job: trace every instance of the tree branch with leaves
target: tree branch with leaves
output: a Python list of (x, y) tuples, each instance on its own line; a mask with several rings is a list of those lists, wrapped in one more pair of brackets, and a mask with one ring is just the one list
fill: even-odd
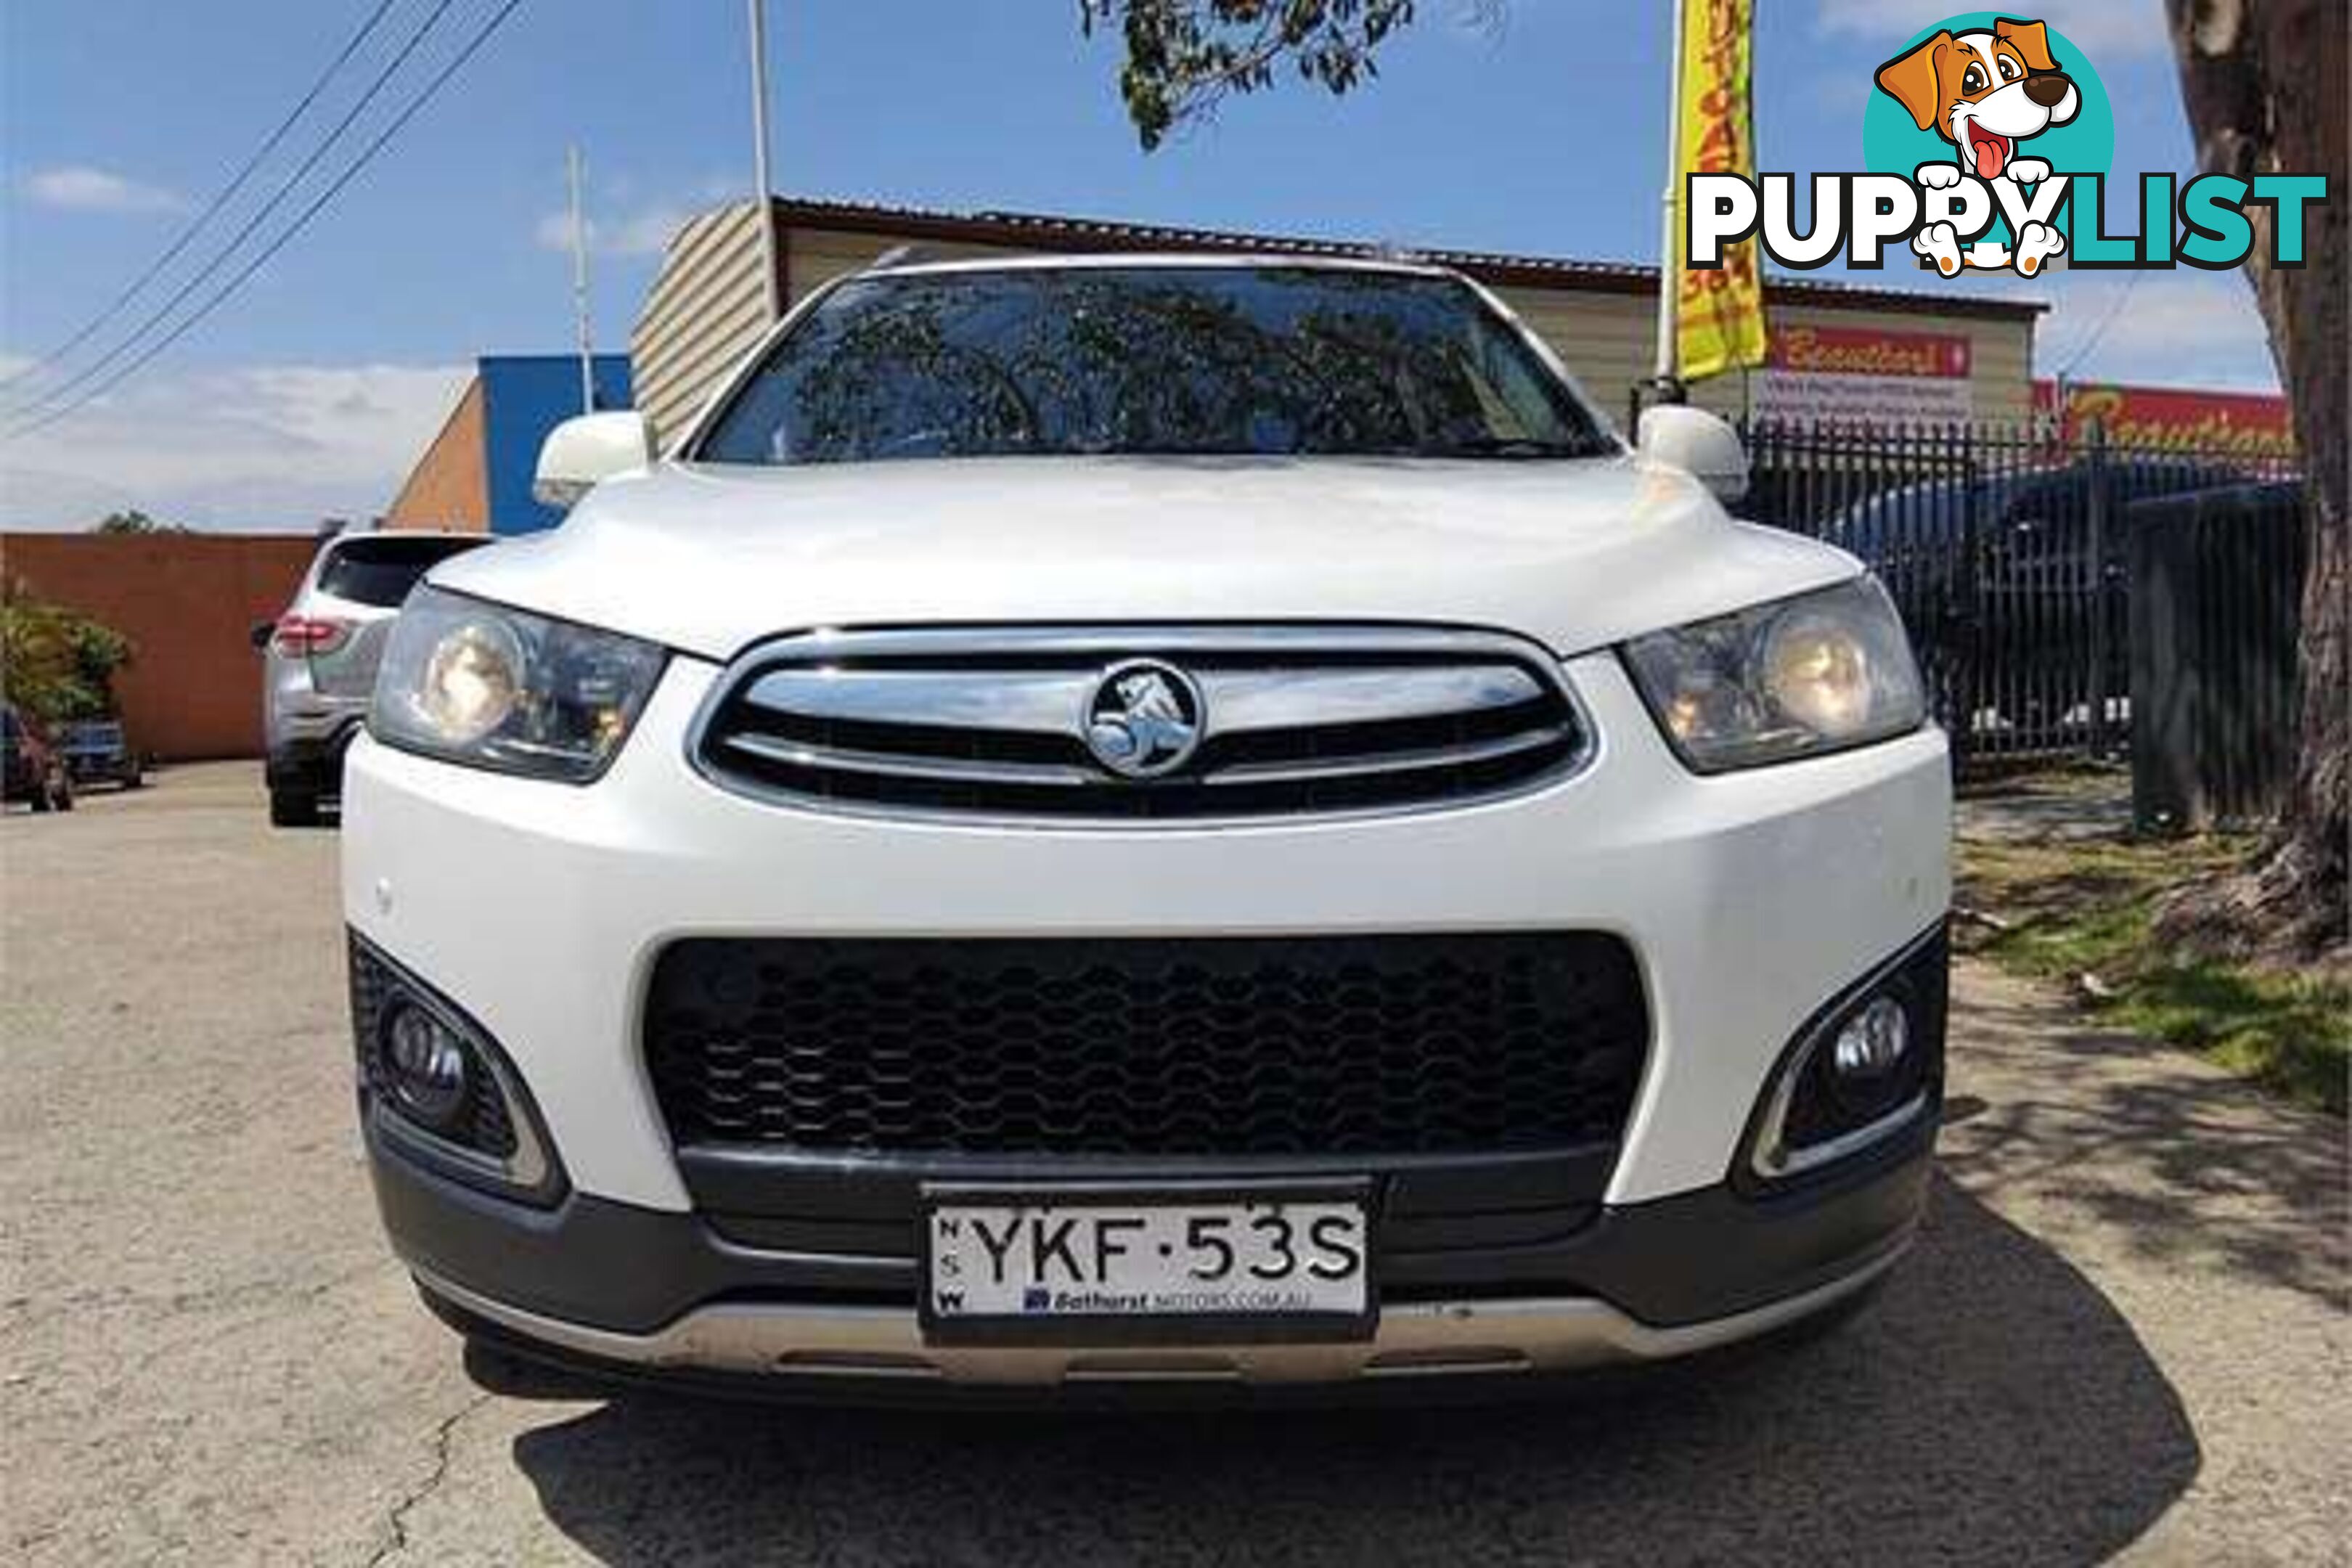
[(35, 597), (21, 582), (0, 580), (0, 677), (5, 677), (5, 700), (46, 724), (106, 717), (115, 710), (112, 676), (133, 658), (133, 645), (121, 633), (83, 614)]
[(1122, 97), (1144, 149), (1157, 148), (1174, 126), (1209, 117), (1226, 97), (1269, 88), (1286, 60), (1300, 78), (1340, 96), (1378, 75), (1375, 54), (1385, 41), (1415, 18), (1415, 0), (1080, 0), (1081, 25), (1087, 35), (1117, 32), (1127, 54), (1118, 81)]

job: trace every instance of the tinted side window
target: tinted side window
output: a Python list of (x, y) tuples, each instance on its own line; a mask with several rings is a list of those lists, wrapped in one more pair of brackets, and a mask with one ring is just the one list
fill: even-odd
[(329, 559), (317, 584), (320, 592), (371, 606), (384, 608), (398, 607), (416, 583), (435, 563), (488, 541), (380, 538), (352, 542), (340, 547)]

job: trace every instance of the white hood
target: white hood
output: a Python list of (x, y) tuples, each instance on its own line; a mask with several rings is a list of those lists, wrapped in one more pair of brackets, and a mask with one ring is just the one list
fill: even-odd
[(1731, 522), (1694, 480), (1632, 459), (1448, 461), (1315, 458), (996, 458), (756, 468), (677, 464), (602, 484), (556, 531), (454, 558), (432, 574), (436, 584), (725, 659), (764, 637), (824, 626), (964, 623), (1401, 621), (1494, 627), (1529, 636), (1563, 655), (1842, 579), (1860, 570), (1843, 552), (1781, 532)]

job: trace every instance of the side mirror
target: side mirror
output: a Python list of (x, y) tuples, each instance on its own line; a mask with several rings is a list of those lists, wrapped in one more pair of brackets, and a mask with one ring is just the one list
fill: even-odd
[(255, 651), (266, 651), (273, 641), (277, 624), (270, 620), (262, 620), (254, 624), (249, 632), (249, 641)]
[(1736, 432), (1727, 421), (1711, 413), (1684, 405), (1659, 405), (1645, 409), (1640, 416), (1637, 443), (1640, 455), (1647, 460), (1681, 468), (1704, 484), (1721, 501), (1728, 505), (1747, 495), (1749, 479), (1748, 458)]
[(563, 421), (550, 432), (540, 452), (532, 489), (533, 498), (546, 505), (569, 510), (601, 480), (648, 467), (656, 458), (650, 426), (642, 415), (633, 410), (584, 415)]

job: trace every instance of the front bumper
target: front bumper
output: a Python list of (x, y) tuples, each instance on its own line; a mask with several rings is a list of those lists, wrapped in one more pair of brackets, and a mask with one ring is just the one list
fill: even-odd
[(1770, 1334), (1857, 1300), (1892, 1268), (1902, 1249), (1893, 1248), (1851, 1273), (1811, 1291), (1719, 1321), (1664, 1330), (1644, 1325), (1600, 1301), (1580, 1299), (1487, 1300), (1409, 1304), (1385, 1313), (1371, 1342), (1348, 1344), (1219, 1345), (1188, 1350), (944, 1349), (924, 1343), (905, 1313), (857, 1307), (734, 1305), (712, 1307), (653, 1335), (623, 1335), (531, 1314), (421, 1274), (417, 1283), (438, 1315), (471, 1337), (598, 1380), (792, 1400), (845, 1397), (865, 1403), (887, 1394), (966, 1398), (1046, 1392), (1064, 1397), (1097, 1393), (1128, 1401), (1138, 1394), (1226, 1388), (1306, 1392), (1428, 1386), (1428, 1379), (1563, 1373), (1699, 1353)]
[(284, 733), (269, 747), (265, 761), (265, 784), (272, 791), (332, 797), (341, 792), (343, 760), (363, 727), (362, 716), (346, 714)]
[(1830, 1178), (1769, 1200), (1742, 1197), (1727, 1185), (1604, 1212), (1570, 1237), (1454, 1260), (1464, 1276), (1484, 1276), (1486, 1287), (1402, 1289), (1385, 1281), (1376, 1332), (1363, 1342), (1080, 1347), (941, 1346), (927, 1342), (911, 1302), (891, 1291), (845, 1289), (822, 1261), (734, 1247), (696, 1215), (659, 1213), (573, 1193), (553, 1210), (536, 1211), (460, 1186), (410, 1162), (371, 1127), (369, 1142), (379, 1209), (395, 1248), (447, 1316), (530, 1352), (625, 1376), (750, 1378), (769, 1393), (844, 1382), (1053, 1386), (1095, 1382), (1329, 1383), (1438, 1373), (1542, 1373), (1682, 1355), (1766, 1333), (1836, 1305), (1877, 1280), (1906, 1247), (1925, 1204), (1936, 1120), (1930, 1114)]
[(140, 771), (134, 759), (125, 754), (68, 753), (65, 760), (67, 773), (74, 783), (123, 783), (137, 779)]
[[(532, 1100), (567, 1188), (549, 1210), (489, 1198), (415, 1166), (371, 1127), (380, 1205), (397, 1250), (450, 1310), (540, 1346), (615, 1366), (1060, 1382), (1096, 1375), (1338, 1378), (1444, 1364), (1545, 1367), (1675, 1352), (1763, 1331), (1859, 1289), (1902, 1247), (1923, 1202), (1936, 1107), (1869, 1151), (1770, 1197), (1748, 1193), (1737, 1171), (1768, 1079), (1811, 1018), (1947, 909), (1949, 793), (1944, 740), (1932, 731), (1854, 752), (1736, 775), (1699, 779), (1676, 763), (1613, 656), (1565, 665), (1600, 738), (1599, 754), (1575, 777), (1518, 796), (1425, 813), (1214, 826), (1058, 827), (828, 815), (729, 795), (693, 771), (685, 738), (719, 668), (676, 658), (609, 773), (581, 789), (450, 767), (359, 739), (345, 767), (344, 907), (358, 937), (448, 999), (503, 1050)], [(649, 1082), (640, 1026), (656, 962), (671, 943), (693, 937), (1148, 937), (1549, 931), (1609, 932), (1633, 949), (1648, 1004), (1650, 1050), (1621, 1144), (1574, 1217), (1518, 1235), (1442, 1238), (1379, 1277), (1381, 1333), (1367, 1344), (1103, 1352), (926, 1349), (913, 1310), (912, 1265), (722, 1232), (697, 1207)]]

